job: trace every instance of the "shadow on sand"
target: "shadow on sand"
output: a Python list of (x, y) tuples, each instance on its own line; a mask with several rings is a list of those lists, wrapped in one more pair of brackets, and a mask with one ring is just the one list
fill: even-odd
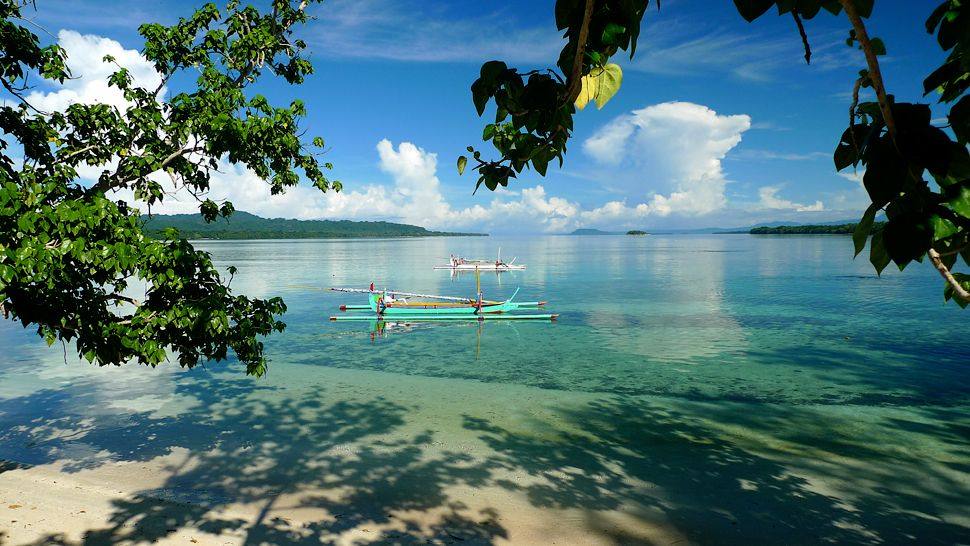
[[(172, 458), (162, 487), (115, 500), (109, 526), (88, 530), (82, 545), (151, 543), (184, 529), (233, 534), (244, 544), (332, 544), (352, 537), (353, 544), (491, 544), (511, 537), (500, 507), (471, 507), (454, 492), (491, 488), (524, 498), (534, 508), (578, 510), (590, 538), (618, 544), (649, 543), (649, 535), (614, 523), (616, 513), (645, 527), (659, 526), (696, 544), (785, 544), (955, 544), (968, 537), (968, 528), (944, 518), (967, 507), (967, 427), (935, 425), (902, 419), (891, 424), (910, 434), (942, 439), (948, 447), (940, 465), (925, 465), (919, 453), (877, 445), (877, 433), (821, 421), (811, 409), (749, 404), (693, 404), (691, 413), (661, 405), (660, 401), (616, 396), (554, 410), (553, 419), (535, 419), (526, 434), (468, 414), (462, 418), (463, 433), (490, 448), (477, 455), (435, 447), (435, 431), (409, 429), (407, 416), (417, 408), (382, 398), (328, 403), (325, 389), (285, 392), (208, 374), (188, 387), (199, 402), (174, 416), (156, 418), (149, 412), (110, 412), (81, 416), (71, 409), (98, 403), (96, 385), (41, 391), (0, 402), (0, 446), (18, 450), (32, 463), (60, 462), (69, 473), (95, 467), (108, 461), (146, 461), (164, 456)], [(254, 518), (235, 517), (229, 507), (239, 503), (259, 508)], [(755, 447), (743, 437), (729, 433), (735, 427), (766, 439)], [(297, 525), (278, 514), (304, 510), (304, 523)], [(35, 544), (76, 544), (59, 535), (50, 535)]]

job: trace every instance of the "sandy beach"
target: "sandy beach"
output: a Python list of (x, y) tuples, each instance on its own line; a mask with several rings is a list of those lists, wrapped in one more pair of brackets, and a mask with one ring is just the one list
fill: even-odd
[[(67, 438), (53, 463), (10, 469), (0, 474), (0, 509), (4, 546), (52, 544), (465, 544), (664, 544), (772, 542), (812, 543), (815, 533), (861, 543), (892, 535), (900, 523), (892, 517), (911, 509), (908, 524), (932, 533), (930, 543), (946, 543), (970, 523), (960, 507), (968, 491), (966, 476), (955, 464), (965, 455), (944, 445), (885, 438), (887, 423), (918, 417), (913, 413), (856, 408), (784, 408), (737, 406), (727, 412), (712, 405), (657, 398), (631, 400), (522, 387), (321, 368), (312, 376), (326, 386), (327, 403), (314, 402), (322, 390), (292, 390), (285, 400), (257, 391), (243, 398), (222, 397), (207, 401), (206, 410), (235, 424), (192, 429), (200, 410), (163, 406), (147, 412), (148, 420), (123, 418), (124, 426), (101, 424), (120, 443), (106, 451), (93, 420), (67, 430), (57, 418), (44, 427), (47, 438)], [(802, 427), (805, 436), (771, 429), (778, 419), (827, 424), (827, 431)], [(205, 450), (179, 434), (221, 430)], [(728, 425), (725, 415), (748, 416), (759, 411), (762, 427)], [(123, 446), (156, 442), (146, 454)], [(180, 432), (160, 438), (160, 422)], [(888, 462), (874, 466), (874, 449)], [(364, 390), (382, 394), (363, 401)]]

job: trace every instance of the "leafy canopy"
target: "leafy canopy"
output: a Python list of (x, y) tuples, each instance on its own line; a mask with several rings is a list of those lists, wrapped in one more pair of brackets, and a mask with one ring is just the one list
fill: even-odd
[[(293, 28), (307, 20), (306, 6), (315, 0), (273, 0), (265, 11), (230, 0), (222, 9), (210, 3), (171, 26), (144, 24), (138, 29), (145, 42), (143, 54), (161, 75), (161, 84), (152, 89), (136, 86), (127, 69), (119, 65), (108, 83), (121, 91), (129, 106), (123, 109), (105, 104), (73, 104), (62, 112), (40, 112), (22, 96), (31, 75), (62, 83), (69, 76), (65, 51), (55, 45), (41, 46), (39, 38), (22, 25), (24, 8), (18, 0), (0, 0), (0, 82), (13, 99), (0, 107), (0, 307), (4, 316), (34, 327), (50, 343), (73, 340), (80, 355), (104, 365), (132, 360), (155, 366), (173, 352), (184, 367), (206, 359), (223, 360), (231, 348), (252, 374), (263, 374), (266, 362), (260, 337), (285, 328), (278, 318), (286, 309), (279, 297), (265, 300), (236, 295), (230, 289), (233, 267), (225, 281), (207, 255), (170, 230), (161, 241), (145, 237), (138, 211), (112, 195), (126, 189), (149, 208), (165, 199), (162, 177), (198, 196), (200, 211), (208, 221), (233, 214), (233, 205), (204, 198), (212, 172), (222, 160), (246, 166), (269, 184), (274, 195), (299, 182), (301, 173), (320, 190), (340, 190), (339, 182), (329, 180), (311, 148), (322, 148), (322, 138), (305, 143), (298, 124), (306, 109), (301, 101), (278, 107), (249, 88), (267, 76), (298, 85), (313, 69), (302, 53), (306, 44), (293, 37)], [(77, 169), (81, 164), (102, 169), (94, 185), (82, 184)], [(192, 83), (165, 96), (176, 75)]]
[[(555, 8), (557, 29), (563, 30), (567, 42), (561, 51), (557, 66), (559, 70), (551, 69), (520, 72), (501, 61), (489, 61), (482, 65), (479, 78), (471, 85), (473, 101), (479, 115), (483, 115), (490, 100), (495, 106), (495, 121), (484, 126), (483, 141), (490, 142), (501, 156), (495, 160), (484, 160), (481, 152), (469, 146), (478, 176), (476, 190), (483, 184), (490, 190), (505, 186), (528, 166), (545, 176), (549, 162), (555, 159), (561, 163), (573, 128), (573, 115), (591, 101), (602, 107), (618, 90), (623, 77), (620, 67), (607, 61), (619, 50), (628, 51), (633, 58), (642, 20), (649, 0), (557, 0)], [(469, 158), (463, 156), (458, 159), (459, 174), (465, 170)]]
[[(852, 25), (846, 44), (866, 52), (867, 68), (860, 71), (849, 113), (849, 125), (839, 140), (834, 155), (835, 168), (865, 167), (864, 184), (871, 201), (855, 232), (856, 255), (869, 243), (871, 263), (879, 274), (891, 261), (901, 269), (927, 256), (946, 281), (944, 296), (965, 307), (970, 301), (970, 275), (951, 272), (960, 257), (965, 265), (970, 265), (970, 157), (966, 148), (970, 137), (970, 98), (966, 93), (970, 80), (970, 1), (944, 0), (929, 16), (924, 26), (948, 55), (946, 61), (927, 76), (923, 84), (926, 94), (936, 93), (941, 104), (952, 104), (947, 117), (952, 135), (932, 124), (929, 105), (897, 102), (883, 87), (877, 59), (888, 51), (881, 38), (868, 38), (863, 20), (871, 15), (875, 0), (733, 0), (740, 15), (750, 23), (775, 8), (779, 15), (792, 18), (804, 45), (806, 62), (810, 62), (811, 50), (804, 23), (823, 12), (847, 18)], [(485, 125), (482, 140), (491, 143), (501, 157), (485, 161), (481, 153), (470, 146), (478, 176), (476, 190), (483, 184), (490, 190), (505, 186), (528, 166), (545, 176), (549, 160), (558, 159), (561, 165), (573, 124), (573, 114), (591, 101), (601, 107), (617, 91), (623, 78), (619, 67), (607, 61), (621, 48), (633, 55), (648, 0), (556, 0), (556, 22), (567, 40), (555, 69), (522, 73), (500, 61), (486, 61), (471, 88), (473, 102), (480, 116), (493, 101), (496, 121)], [(879, 100), (859, 103), (860, 88), (873, 88)], [(882, 211), (888, 219), (885, 229), (873, 231), (875, 216)], [(459, 174), (465, 170), (469, 158), (462, 156), (458, 161)], [(913, 10), (924, 8), (916, 1)]]

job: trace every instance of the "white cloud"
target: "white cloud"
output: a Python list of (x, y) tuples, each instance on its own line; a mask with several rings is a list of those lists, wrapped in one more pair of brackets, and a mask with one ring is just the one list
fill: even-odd
[(824, 206), (821, 200), (817, 200), (814, 204), (808, 205), (798, 203), (779, 197), (778, 194), (780, 190), (780, 186), (764, 186), (759, 189), (759, 203), (762, 207), (767, 209), (794, 210), (797, 212), (819, 212), (824, 210)]
[[(752, 126), (747, 115), (720, 115), (703, 105), (673, 102), (650, 106), (612, 120), (584, 143), (585, 151), (604, 165), (611, 189), (625, 197), (589, 209), (567, 199), (548, 194), (542, 185), (484, 194), (489, 201), (458, 210), (445, 200), (437, 173), (437, 156), (409, 142), (380, 141), (376, 147), (381, 170), (390, 176), (390, 184), (348, 183), (348, 191), (323, 193), (307, 185), (294, 186), (282, 195), (271, 195), (268, 184), (246, 168), (221, 159), (205, 197), (233, 202), (236, 208), (266, 217), (374, 219), (406, 222), (438, 229), (561, 232), (584, 226), (640, 226), (645, 218), (729, 212), (724, 190), (727, 183), (720, 162), (741, 140), (742, 133)], [(153, 68), (136, 50), (124, 49), (120, 43), (107, 38), (64, 30), (59, 33), (59, 43), (67, 50), (75, 78), (46, 91), (35, 91), (28, 96), (32, 103), (45, 110), (62, 110), (73, 103), (108, 103), (125, 109), (126, 104), (120, 92), (105, 83), (117, 66), (101, 61), (108, 54), (129, 70), (137, 85), (154, 88), (162, 81)], [(198, 199), (163, 175), (155, 176), (167, 194), (164, 201), (152, 208), (154, 213), (198, 213)], [(361, 19), (370, 16), (381, 18), (386, 14), (352, 10), (344, 13), (350, 26), (367, 23)], [(81, 178), (93, 180), (107, 167), (78, 166)], [(769, 202), (789, 204), (799, 210), (822, 210), (821, 202), (806, 206), (781, 200), (772, 192)], [(143, 203), (135, 203), (131, 190), (114, 195), (147, 210)]]
[(845, 179), (855, 183), (862, 187), (863, 187), (863, 179), (866, 172), (864, 168), (862, 169), (856, 169), (849, 171), (842, 171), (835, 174)]
[[(70, 104), (77, 103), (87, 104), (100, 103), (113, 105), (124, 110), (128, 104), (119, 89), (108, 85), (108, 77), (117, 70), (119, 65), (129, 70), (135, 85), (155, 89), (161, 82), (161, 78), (152, 65), (137, 50), (125, 49), (118, 41), (94, 35), (84, 35), (71, 30), (61, 30), (58, 34), (58, 44), (68, 52), (67, 62), (73, 77), (62, 84), (56, 84), (54, 90), (48, 92), (34, 91), (27, 95), (27, 100), (40, 110), (49, 112), (65, 110)], [(104, 55), (112, 55), (116, 60), (117, 64), (103, 62)]]
[(834, 206), (852, 210), (864, 210), (871, 204), (871, 200), (864, 186), (863, 179), (866, 172), (864, 168), (857, 169), (845, 170), (836, 174), (840, 177), (853, 183), (854, 187), (850, 190), (837, 191), (832, 197), (831, 200)]
[(618, 172), (608, 177), (614, 183), (612, 188), (637, 201), (650, 195), (650, 202), (634, 207), (645, 213), (652, 213), (664, 216), (672, 213), (705, 214), (724, 208), (727, 203), (724, 190), (727, 182), (722, 169), (721, 161), (729, 151), (740, 143), (742, 133), (750, 128), (751, 121), (748, 115), (720, 115), (708, 107), (688, 102), (668, 102), (640, 109), (614, 119), (583, 143), (584, 151), (602, 164), (619, 168)]
[[(220, 161), (219, 171), (211, 174), (210, 189), (204, 197), (219, 201), (228, 200), (237, 208), (264, 217), (283, 217), (305, 219), (380, 219), (414, 224), (434, 229), (485, 229), (514, 227), (525, 232), (559, 232), (577, 227), (582, 216), (579, 206), (562, 198), (547, 195), (541, 184), (518, 192), (495, 192), (488, 206), (476, 205), (462, 209), (455, 209), (443, 198), (437, 173), (437, 156), (406, 141), (396, 146), (385, 138), (376, 145), (381, 169), (390, 175), (393, 183), (389, 185), (347, 185), (355, 190), (323, 193), (305, 184), (290, 188), (283, 194), (271, 195), (268, 184), (243, 166), (230, 164), (224, 159)], [(198, 213), (198, 199), (184, 189), (176, 188), (170, 179), (157, 177), (167, 195), (162, 202), (152, 207), (152, 213), (165, 214)], [(115, 198), (126, 201), (147, 212), (146, 204), (135, 202), (130, 190), (115, 193)]]

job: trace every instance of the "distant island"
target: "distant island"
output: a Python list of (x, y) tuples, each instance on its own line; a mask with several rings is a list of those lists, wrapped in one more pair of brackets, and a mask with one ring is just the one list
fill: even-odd
[[(846, 223), (835, 225), (787, 225), (754, 227), (747, 232), (751, 234), (819, 234), (850, 235), (854, 233), (857, 223)], [(886, 222), (875, 222), (873, 226), (873, 231), (878, 231), (882, 229)]]
[(642, 235), (646, 235), (649, 234), (645, 231), (639, 230), (631, 230), (626, 232), (627, 235), (638, 235), (638, 236)]
[(573, 231), (568, 235), (618, 235), (623, 233), (619, 232), (605, 231), (601, 230), (592, 228), (581, 228)]
[(426, 237), (449, 236), (487, 236), (487, 234), (432, 231), (418, 226), (380, 221), (319, 220), (303, 220), (276, 218), (267, 219), (238, 210), (227, 219), (221, 219), (207, 224), (200, 214), (186, 214), (142, 216), (145, 234), (159, 239), (166, 228), (178, 229), (182, 237), (189, 239), (291, 239), (360, 238)]

